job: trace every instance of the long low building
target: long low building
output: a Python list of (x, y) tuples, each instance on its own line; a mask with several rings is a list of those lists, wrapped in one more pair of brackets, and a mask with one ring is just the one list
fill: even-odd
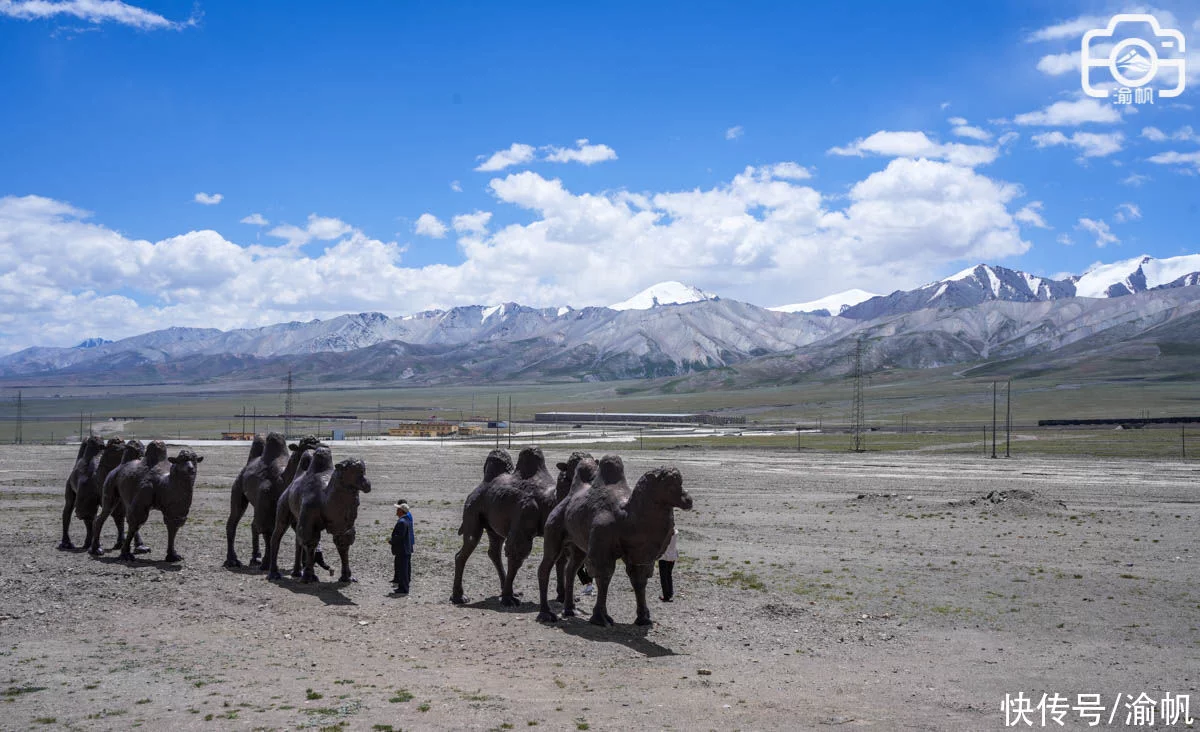
[(743, 424), (747, 421), (744, 416), (733, 416), (702, 413), (650, 413), (606, 412), (547, 412), (535, 414), (534, 421), (541, 423), (613, 423), (636, 424), (705, 424), (710, 425)]

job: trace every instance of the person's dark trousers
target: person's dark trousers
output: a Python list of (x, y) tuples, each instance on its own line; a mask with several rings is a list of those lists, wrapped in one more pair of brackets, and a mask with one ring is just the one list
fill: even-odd
[(411, 554), (400, 553), (394, 556), (394, 576), (393, 581), (398, 585), (397, 592), (404, 594), (409, 594), (411, 578)]
[(672, 599), (674, 592), (672, 572), (675, 562), (663, 560), (658, 560), (658, 567), (662, 591), (662, 599), (668, 601)]

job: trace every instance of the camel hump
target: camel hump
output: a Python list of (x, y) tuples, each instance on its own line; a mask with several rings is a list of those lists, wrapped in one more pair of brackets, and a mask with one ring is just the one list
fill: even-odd
[(111, 437), (105, 445), (105, 450), (111, 450), (119, 448), (123, 448), (124, 444), (124, 439), (117, 437)]
[(145, 462), (150, 465), (156, 465), (167, 457), (167, 450), (164, 442), (160, 440), (153, 440), (146, 446), (144, 458)]
[(599, 461), (599, 473), (603, 482), (609, 484), (622, 482), (625, 478), (625, 470), (622, 459), (616, 455), (606, 455)]
[(121, 461), (123, 463), (134, 461), (142, 458), (145, 452), (143, 444), (138, 439), (130, 439), (125, 445)]
[(265, 450), (266, 442), (263, 436), (259, 434), (255, 434), (252, 440), (247, 460), (247, 463), (261, 456)]
[(522, 479), (527, 479), (532, 477), (545, 468), (545, 458), (541, 449), (535, 446), (522, 449), (519, 454), (516, 466), (516, 470)]
[(489, 482), (501, 475), (513, 472), (514, 468), (512, 460), (507, 451), (500, 449), (490, 451), (485, 461), (484, 472), (484, 482)]
[[(283, 435), (277, 432), (271, 432), (265, 437), (262, 455), (264, 460), (270, 462), (287, 453), (288, 449), (287, 442)], [(258, 436), (256, 436), (255, 440), (259, 440)]]
[(313, 473), (318, 473), (330, 470), (333, 466), (332, 453), (328, 447), (323, 446), (318, 448), (311, 453), (311, 458), (306, 472)]

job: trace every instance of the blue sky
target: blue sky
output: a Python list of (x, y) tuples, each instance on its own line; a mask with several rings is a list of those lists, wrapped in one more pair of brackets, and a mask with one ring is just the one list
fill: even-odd
[[(1200, 8), (1180, 2), (1144, 8), (1110, 3), (723, 3), (610, 3), (595, 8), (560, 4), (136, 2), (0, 0), (0, 306), (0, 353), (28, 345), (69, 345), (93, 334), (113, 338), (173, 325), (235, 327), (369, 310), (398, 314), (469, 303), (608, 304), (666, 278), (765, 306), (808, 300), (853, 287), (882, 292), (919, 285), (983, 260), (1049, 276), (1143, 254), (1164, 257), (1196, 252), (1200, 215), (1200, 61)], [(1082, 31), (1118, 12), (1148, 12), (1184, 33), (1190, 45), (1189, 88), (1178, 98), (1125, 107), (1081, 95), (1077, 58)]]

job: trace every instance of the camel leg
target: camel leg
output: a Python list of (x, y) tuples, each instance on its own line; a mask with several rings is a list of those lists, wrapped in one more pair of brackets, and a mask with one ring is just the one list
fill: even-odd
[(102, 526), (112, 512), (112, 507), (108, 501), (104, 501), (101, 506), (101, 510), (97, 517), (94, 519), (91, 534), (92, 538), (92, 542), (88, 547), (88, 553), (95, 556), (101, 555), (104, 551), (100, 546), (100, 537)]
[(646, 589), (648, 581), (653, 572), (653, 564), (645, 565), (636, 564), (632, 565), (626, 563), (626, 571), (635, 592), (637, 611), (635, 624), (639, 626), (647, 626), (652, 624), (649, 608), (646, 601)]
[[(252, 557), (249, 563), (250, 566), (259, 566), (262, 562), (262, 558), (260, 550), (260, 542), (259, 531), (255, 530), (252, 530)], [(267, 533), (263, 532), (263, 536), (265, 537)]]
[(455, 556), (455, 567), (451, 601), (455, 604), (464, 604), (468, 601), (463, 592), (463, 576), (466, 563), (478, 544), (482, 536), (482, 530), (476, 530), (472, 533), (463, 533), (463, 545)]
[[(339, 555), (341, 566), (341, 574), (339, 578), (339, 582), (353, 582), (357, 580), (352, 579), (348, 556), (349, 556), (349, 549), (355, 538), (353, 529), (345, 534), (334, 537), (334, 543)], [(315, 559), (315, 550), (313, 556), (310, 560), (310, 569)]]
[(168, 533), (168, 543), (167, 552), (164, 561), (171, 562), (175, 562), (182, 561), (183, 557), (175, 552), (175, 540), (178, 530), (182, 527), (182, 522), (164, 520)]
[(592, 616), (588, 619), (591, 624), (606, 627), (613, 624), (613, 620), (607, 613), (607, 599), (609, 587), (615, 567), (615, 561), (606, 562), (602, 565), (593, 560), (588, 572), (593, 576), (597, 589), (597, 597)]
[(566, 557), (560, 556), (556, 561), (554, 566), (556, 577), (556, 591), (557, 593), (555, 601), (561, 603), (565, 602), (565, 577)]
[(62, 536), (57, 549), (66, 551), (76, 549), (71, 541), (69, 536), (70, 522), (74, 507), (76, 496), (76, 491), (68, 484), (66, 488), (64, 497), (65, 503), (62, 515)]
[(507, 572), (502, 581), (501, 605), (509, 607), (518, 607), (521, 603), (514, 593), (515, 578), (520, 568), (531, 552), (533, 543), (532, 536), (516, 535), (515, 531), (506, 541), (504, 549), (508, 560), (508, 567)]
[(551, 609), (548, 600), (548, 587), (550, 571), (553, 566), (561, 563), (561, 535), (549, 529), (545, 535), (543, 547), (544, 551), (538, 570), (539, 600), (540, 606), (537, 618), (538, 622), (556, 622), (558, 618)]
[(294, 561), (292, 570), (290, 576), (294, 578), (301, 578), (302, 576), (303, 551), (298, 532), (294, 548)]
[(124, 542), (121, 546), (121, 552), (118, 559), (129, 561), (134, 561), (136, 558), (132, 550), (131, 544), (146, 519), (139, 513), (135, 513), (131, 511), (127, 516), (129, 524), (124, 538)]
[(268, 552), (269, 561), (266, 565), (268, 569), (267, 580), (282, 580), (278, 565), (278, 551), (283, 536), (290, 524), (289, 519), (290, 510), (282, 500), (277, 508), (276, 518)]
[[(242, 562), (238, 559), (235, 548), (235, 542), (237, 527), (249, 503), (241, 489), (239, 484), (234, 487), (231, 497), (230, 514), (226, 523), (227, 555), (223, 565), (227, 568), (238, 568), (243, 566)], [(256, 555), (257, 549), (258, 537), (255, 532), (253, 541)]]
[[(319, 541), (319, 532), (314, 531), (310, 533), (307, 531), (302, 544), (298, 539), (297, 546), (297, 560), (303, 559), (303, 568), (301, 576), (301, 581), (305, 583), (309, 583), (318, 581), (314, 568), (316, 547)], [(348, 570), (348, 566), (343, 568)]]
[(488, 527), (487, 532), (489, 542), (488, 555), (492, 562), (497, 572), (499, 582), (503, 591), (505, 577), (505, 573), (502, 562), (502, 553), (504, 538)]
[(563, 617), (572, 617), (576, 615), (575, 607), (574, 586), (575, 577), (579, 567), (584, 562), (586, 554), (573, 546), (568, 549), (568, 553), (564, 574), (564, 586)]
[(119, 496), (114, 493), (112, 513), (113, 519), (118, 531), (117, 541), (109, 551), (118, 550), (125, 544), (125, 518), (126, 518), (124, 506)]

